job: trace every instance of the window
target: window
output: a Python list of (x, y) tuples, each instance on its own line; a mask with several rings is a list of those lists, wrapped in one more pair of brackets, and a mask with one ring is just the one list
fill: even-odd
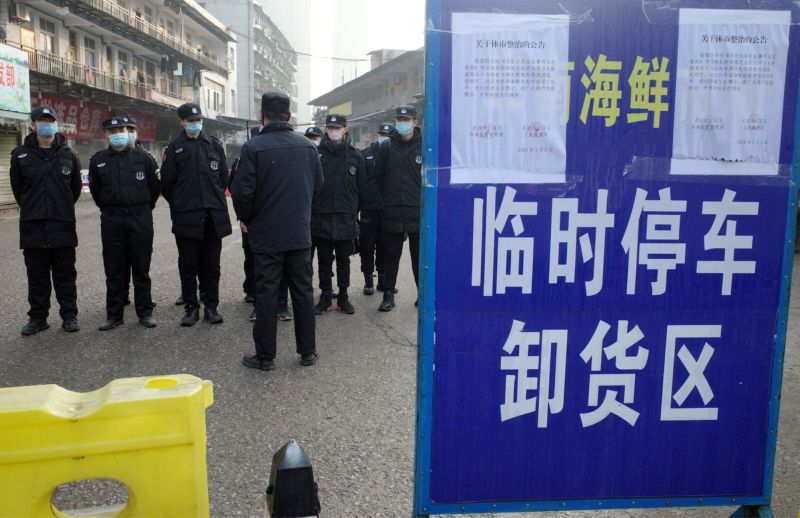
[(172, 95), (176, 95), (176, 82), (174, 78), (170, 78), (168, 82), (168, 94)]
[(175, 32), (175, 26), (173, 21), (168, 19), (166, 21), (166, 26), (168, 34), (174, 36)]
[(155, 63), (149, 61), (145, 61), (145, 71), (146, 83), (150, 88), (155, 88), (156, 84), (156, 67)]
[(84, 37), (84, 65), (92, 67), (97, 67), (96, 45), (96, 41), (92, 38)]
[(39, 44), (40, 50), (53, 54), (57, 54), (55, 35), (56, 31), (54, 22), (41, 18), (40, 19), (40, 33)]
[(118, 75), (124, 78), (130, 78), (129, 72), (128, 55), (127, 53), (122, 51), (118, 51), (118, 71), (119, 69)]
[(231, 89), (231, 109), (234, 113), (236, 110), (237, 105), (236, 102), (236, 91), (233, 89)]
[(191, 33), (187, 33), (189, 32), (185, 33), (185, 41), (186, 45), (191, 47), (192, 45), (192, 37)]
[(152, 8), (148, 6), (144, 6), (143, 10), (144, 12), (144, 17), (147, 22), (152, 24), (153, 22), (153, 13)]
[(70, 30), (68, 34), (69, 42), (69, 53), (68, 58), (72, 61), (77, 61), (78, 51), (78, 39), (77, 35), (74, 31)]

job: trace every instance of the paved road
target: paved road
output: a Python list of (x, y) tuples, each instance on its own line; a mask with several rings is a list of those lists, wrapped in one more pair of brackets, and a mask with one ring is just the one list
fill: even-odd
[[(312, 459), (319, 484), (324, 517), (409, 517), (412, 488), (416, 338), (415, 290), (406, 254), (399, 281), (398, 308), (387, 315), (376, 311), (380, 296), (365, 297), (360, 291), (362, 284), (357, 257), (352, 264), (354, 316), (333, 311), (317, 319), (320, 362), (312, 368), (300, 368), (294, 347), (292, 323), (280, 323), (277, 369), (269, 374), (240, 366), (241, 356), (252, 352), (251, 326), (247, 320), (251, 307), (243, 302), (241, 241), (238, 232), (224, 240), (220, 309), (226, 323), (213, 327), (201, 322), (191, 329), (178, 328), (182, 309), (172, 305), (179, 291), (175, 251), (167, 206), (162, 200), (154, 213), (156, 226), (152, 275), (158, 328), (146, 330), (137, 324), (132, 308), (126, 316), (126, 326), (103, 334), (96, 328), (104, 318), (105, 291), (99, 234), (99, 215), (91, 202), (79, 201), (78, 295), (82, 332), (68, 336), (58, 328), (59, 318), (51, 318), (52, 329), (26, 339), (18, 334), (26, 319), (26, 283), (15, 218), (9, 214), (0, 218), (0, 258), (3, 288), (0, 303), (0, 386), (54, 383), (75, 391), (95, 390), (114, 378), (187, 372), (214, 382), (215, 403), (208, 411), (208, 474), (212, 514), (216, 516), (263, 516), (264, 488), (273, 452), (289, 439), (297, 438)], [(795, 516), (800, 506), (800, 299), (793, 297), (776, 470), (775, 505), (777, 517)], [(731, 509), (659, 511), (660, 516), (727, 516)], [(602, 516), (653, 516), (650, 512), (602, 512)]]

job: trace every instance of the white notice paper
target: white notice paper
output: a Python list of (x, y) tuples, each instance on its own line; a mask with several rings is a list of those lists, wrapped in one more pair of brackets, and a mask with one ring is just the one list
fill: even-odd
[(789, 11), (728, 10), (717, 9), (681, 9), (679, 17), (678, 68), (677, 74), (671, 174), (772, 175), (778, 174), (785, 80), (791, 15)]
[(569, 20), (567, 15), (537, 15), (470, 13), (453, 13), (452, 26), (453, 35), (451, 127), (451, 183), (549, 183), (565, 181), (566, 157), (566, 111)]

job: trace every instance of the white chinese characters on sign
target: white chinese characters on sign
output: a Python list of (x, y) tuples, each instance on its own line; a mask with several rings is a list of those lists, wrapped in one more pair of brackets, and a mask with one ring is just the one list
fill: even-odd
[[(673, 393), (673, 382), (675, 375), (675, 352), (678, 340), (682, 338), (721, 338), (721, 325), (670, 325), (667, 329), (662, 395), (661, 420), (668, 421), (718, 420), (718, 407), (688, 408), (682, 407), (693, 390), (697, 390), (701, 397), (704, 405), (708, 405), (715, 396), (705, 376), (705, 371), (715, 350), (706, 341), (696, 360), (686, 345), (682, 345), (677, 355), (688, 374), (687, 378), (678, 390)], [(673, 407), (673, 400), (678, 405)]]
[[(609, 360), (613, 359), (616, 370), (623, 371), (642, 371), (649, 356), (649, 351), (639, 345), (635, 355), (628, 355), (628, 351), (645, 337), (638, 326), (629, 330), (628, 321), (622, 320), (618, 322), (616, 339), (611, 345), (603, 346), (606, 336), (611, 327), (607, 322), (600, 321), (591, 339), (580, 355), (585, 363), (590, 363), (591, 369), (588, 405), (597, 409), (580, 415), (583, 427), (593, 426), (612, 414), (616, 415), (634, 427), (640, 413), (626, 405), (634, 403), (635, 385), (635, 373), (598, 374), (602, 369), (603, 356)], [(600, 389), (604, 387), (623, 387), (622, 402), (617, 399), (618, 391), (609, 389), (605, 391), (602, 403), (599, 402)]]
[[(632, 211), (622, 241), (622, 247), (628, 255), (627, 295), (632, 295), (636, 293), (637, 270), (639, 265), (646, 266), (647, 270), (656, 270), (656, 278), (651, 284), (651, 295), (662, 295), (666, 292), (668, 271), (676, 269), (677, 265), (685, 262), (686, 245), (679, 242), (680, 232), (680, 214), (686, 212), (686, 201), (671, 200), (671, 188), (660, 189), (658, 200), (647, 200), (647, 190), (637, 189)], [(646, 220), (645, 243), (639, 243), (640, 221), (643, 213), (647, 213)]]
[[(601, 188), (598, 192), (596, 213), (579, 213), (578, 208), (578, 198), (559, 198), (553, 199), (551, 219), (551, 237), (549, 275), (549, 284), (556, 284), (561, 277), (568, 283), (574, 283), (576, 265), (577, 245), (580, 245), (581, 255), (584, 263), (594, 259), (592, 280), (584, 282), (587, 296), (597, 295), (603, 288), (606, 230), (614, 226), (615, 215), (607, 213), (607, 203), (608, 191)], [(588, 231), (578, 236), (578, 228), (595, 231), (593, 248)], [(563, 213), (568, 216), (566, 229), (562, 229), (561, 221)], [(561, 244), (565, 245), (565, 259), (561, 261)]]
[[(545, 330), (541, 332), (524, 332), (524, 322), (514, 320), (508, 337), (503, 347), (504, 352), (508, 355), (501, 357), (501, 370), (512, 372), (505, 377), (505, 401), (500, 408), (501, 422), (538, 411), (537, 422), (538, 428), (546, 428), (549, 414), (562, 412), (564, 404), (567, 334), (567, 330)], [(537, 391), (537, 395), (532, 397), (527, 396), (529, 391)], [(540, 346), (538, 355), (530, 348)], [(538, 371), (538, 376), (531, 376), (531, 371)]]
[[(697, 273), (706, 274), (722, 274), (722, 283), (721, 294), (725, 296), (731, 296), (733, 276), (737, 274), (754, 274), (756, 269), (756, 261), (736, 261), (734, 255), (737, 249), (753, 249), (753, 236), (737, 235), (737, 222), (727, 219), (731, 216), (757, 216), (759, 209), (759, 202), (739, 202), (733, 201), (737, 193), (726, 188), (721, 202), (704, 202), (702, 212), (707, 215), (713, 215), (714, 219), (710, 229), (704, 238), (704, 250), (711, 250), (722, 249), (724, 253), (723, 260), (719, 261), (706, 260), (697, 262)], [(720, 234), (723, 224), (725, 224), (725, 234)]]
[[(510, 187), (505, 188), (501, 205), (498, 212), (496, 205), (496, 187), (488, 187), (486, 199), (475, 198), (473, 210), (472, 286), (483, 286), (483, 296), (505, 293), (507, 288), (515, 287), (520, 288), (523, 294), (531, 294), (533, 282), (533, 262), (534, 238), (521, 236), (525, 229), (521, 216), (533, 216), (537, 214), (538, 206), (537, 202), (521, 202), (515, 201), (516, 190)], [(510, 219), (514, 236), (501, 236)], [(497, 263), (495, 266), (495, 250), (497, 255)]]

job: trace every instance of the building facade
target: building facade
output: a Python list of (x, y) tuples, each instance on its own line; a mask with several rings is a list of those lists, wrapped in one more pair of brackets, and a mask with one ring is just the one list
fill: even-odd
[[(159, 158), (165, 145), (180, 132), (175, 108), (188, 101), (198, 102), (206, 113), (206, 130), (224, 141), (239, 139), (233, 135), (245, 131), (225, 116), (234, 118), (236, 98), (236, 38), (227, 28), (193, 0), (34, 0), (29, 2), (0, 2), (0, 24), (5, 30), (4, 44), (28, 55), (30, 105), (50, 104), (58, 113), (61, 131), (79, 154), (84, 168), (93, 153), (105, 146), (101, 123), (107, 117), (122, 114), (134, 115), (139, 123), (139, 137), (145, 147)], [(28, 120), (18, 120), (15, 139), (17, 144), (28, 132)], [(7, 165), (0, 159), (0, 185), (4, 185), (3, 170)], [(0, 152), (4, 157), (3, 141), (0, 137)]]
[(322, 128), (326, 114), (335, 113), (347, 116), (350, 136), (354, 145), (362, 149), (375, 139), (375, 133), (379, 124), (392, 121), (394, 108), (399, 105), (412, 105), (417, 109), (419, 120), (423, 118), (424, 94), (424, 50), (402, 51), (386, 49), (370, 53), (372, 69), (363, 75), (338, 87), (331, 91), (313, 100), (309, 104), (315, 107), (314, 114), (315, 123)]
[[(295, 101), (297, 94), (295, 79), (297, 64), (296, 53), (285, 36), (260, 5), (253, 0), (205, 0), (203, 5), (235, 34), (238, 40), (237, 55), (238, 67), (236, 72), (239, 89), (236, 105), (236, 113), (239, 118), (258, 122), (260, 118), (260, 100), (263, 93), (270, 90), (279, 90), (288, 94)], [(295, 111), (296, 105), (291, 110)]]

